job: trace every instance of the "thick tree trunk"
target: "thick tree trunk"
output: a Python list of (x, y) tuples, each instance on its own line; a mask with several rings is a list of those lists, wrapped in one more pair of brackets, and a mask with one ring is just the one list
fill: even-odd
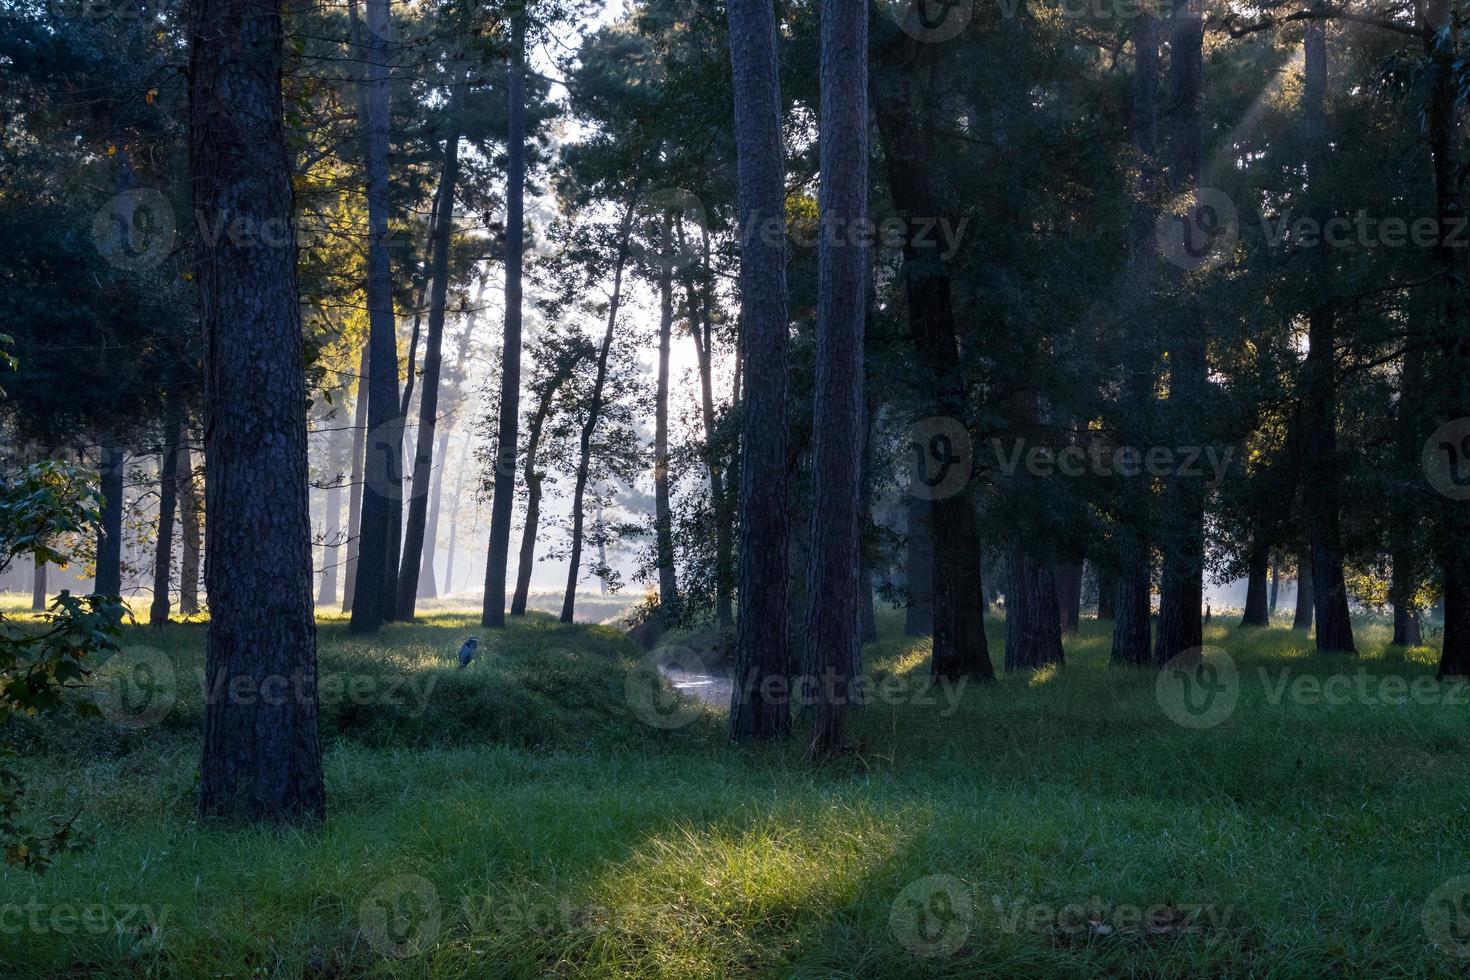
[(1053, 663), (1062, 664), (1064, 660), (1060, 625), (1061, 621), (1053, 567), (1047, 563), (1035, 560), (1015, 544), (1008, 551), (1009, 583), (1006, 598), (1006, 631), (1005, 668), (1007, 672), (1025, 668), (1037, 668)]
[(840, 234), (865, 223), (868, 188), (867, 27), (866, 3), (859, 0), (822, 0), (820, 68), (820, 166), (819, 217), (825, 227), (839, 234), (822, 234), (818, 248), (818, 287), (813, 418), (813, 490), (808, 607), (806, 617), (807, 659), (815, 677), (818, 695), (809, 757), (823, 758), (842, 749), (842, 717), (860, 704), (850, 688), (861, 671), (861, 538), (864, 520), (862, 488), (866, 442), (866, 405), (864, 395), (864, 336), (867, 256), (864, 249)]
[(905, 612), (905, 636), (931, 636), (934, 625), (932, 583), (934, 568), (934, 559), (930, 524), (930, 507), (928, 501), (913, 496), (906, 498), (904, 505), (906, 517), (906, 590), (908, 595)]
[(1312, 581), (1312, 566), (1309, 546), (1298, 553), (1297, 564), (1297, 584), (1294, 617), (1292, 629), (1308, 631), (1312, 628), (1314, 605), (1313, 597), (1314, 593)]
[(420, 398), (419, 421), (404, 544), (398, 580), (397, 606), (398, 618), (411, 621), (414, 616), (424, 549), (439, 400), (443, 333), (448, 284), (448, 256), (458, 171), (458, 146), (460, 137), (457, 116), (462, 100), (462, 83), (456, 83), (450, 106), (451, 126), (445, 142), (444, 157), (439, 186), (440, 208), (434, 231), (432, 253), (432, 287), (430, 296), (423, 379)]
[[(1168, 482), (1169, 525), (1163, 540), (1164, 561), (1161, 579), (1160, 610), (1154, 655), (1156, 664), (1169, 663), (1174, 657), (1200, 649), (1202, 641), (1204, 539), (1203, 526), (1204, 489), (1198, 477), (1178, 474)], [(1170, 188), (1178, 195), (1200, 188), (1203, 169), (1203, 17), (1199, 0), (1181, 0), (1172, 17), (1170, 43), (1170, 67), (1175, 158)], [(1198, 417), (1206, 391), (1206, 324), (1200, 304), (1191, 297), (1172, 311), (1168, 412), (1178, 444), (1199, 445), (1204, 441)]]
[(1417, 583), (1405, 580), (1409, 576), (1400, 576), (1399, 563), (1395, 562), (1390, 589), (1393, 612), (1393, 627), (1392, 646), (1415, 647), (1422, 645), (1421, 613), (1414, 599)]
[(202, 530), (198, 491), (195, 485), (193, 460), (190, 445), (191, 436), (187, 417), (180, 422), (179, 442), (178, 491), (181, 529), (180, 584), (179, 612), (183, 616), (192, 616), (200, 613), (199, 592), (200, 565), (202, 541)]
[(369, 346), (365, 346), (362, 352), (358, 391), (355, 399), (351, 450), (346, 562), (344, 568), (343, 613), (351, 613), (354, 604), (357, 562), (361, 529), (361, 515), (364, 481), (368, 394), (370, 381)]
[(671, 223), (666, 217), (663, 223), (664, 247), (664, 262), (659, 278), (660, 316), (658, 332), (658, 358), (655, 400), (654, 471), (655, 501), (655, 561), (657, 569), (660, 613), (666, 616), (676, 615), (679, 603), (674, 553), (669, 473), (668, 427), (669, 378), (673, 314), (672, 274), (670, 249)]
[(500, 401), (493, 497), (482, 618), (482, 625), (491, 629), (505, 626), (505, 592), (515, 484), (520, 405), (525, 159), (525, 10), (520, 8), (512, 17), (512, 47), (508, 71), (508, 137), (505, 309)]
[[(1140, 13), (1133, 23), (1132, 39), (1135, 55), (1129, 140), (1137, 157), (1136, 200), (1130, 216), (1128, 264), (1123, 305), (1133, 313), (1133, 329), (1123, 342), (1127, 389), (1120, 429), (1125, 440), (1140, 446), (1150, 444), (1153, 418), (1156, 350), (1153, 297), (1156, 284), (1156, 225), (1152, 201), (1156, 180), (1159, 66), (1158, 20), (1149, 13)], [(1141, 666), (1151, 663), (1152, 551), (1150, 538), (1153, 488), (1151, 478), (1141, 474), (1120, 478), (1120, 520), (1116, 528), (1118, 567), (1113, 582), (1113, 639), (1110, 662), (1116, 665)]]
[(363, 106), (369, 240), (367, 262), (367, 300), (369, 316), (369, 361), (367, 430), (364, 450), (363, 497), (350, 625), (352, 632), (373, 632), (391, 615), (395, 594), (396, 563), (390, 576), (389, 565), (398, 550), (393, 516), (401, 504), (403, 419), (400, 412), (396, 331), (387, 240), (389, 213), (388, 174), (389, 108), (389, 0), (366, 0), (366, 89)]
[(96, 573), (94, 591), (105, 596), (120, 596), (122, 591), (122, 530), (125, 454), (113, 439), (107, 438), (101, 446), (100, 485), (103, 503), (96, 548)]
[[(1470, 318), (1466, 314), (1465, 284), (1470, 280), (1470, 253), (1461, 240), (1465, 216), (1462, 186), (1465, 177), (1461, 154), (1459, 67), (1456, 60), (1462, 56), (1461, 22), (1449, 0), (1430, 0), (1420, 7), (1431, 32), (1425, 38), (1426, 53), (1434, 68), (1424, 125), (1432, 157), (1439, 234), (1433, 252), (1443, 291), (1442, 323), (1438, 338), (1442, 372), (1433, 399), (1439, 423), (1470, 417)], [(1470, 676), (1470, 507), (1446, 496), (1439, 501), (1437, 552), (1443, 574), (1444, 631), (1439, 676)]]
[(170, 597), (174, 530), (177, 506), (179, 435), (179, 409), (174, 405), (165, 422), (165, 441), (160, 469), (159, 520), (154, 559), (153, 593), (149, 616), (150, 626), (162, 626), (168, 622), (171, 604)]
[(47, 609), (48, 587), (48, 565), (44, 560), (36, 559), (34, 563), (33, 574), (31, 611), (36, 612), (43, 612)]
[[(931, 670), (937, 676), (954, 679), (965, 676), (986, 680), (994, 677), (983, 622), (982, 586), (975, 512), (967, 492), (931, 501), (930, 518), (934, 556), (933, 591), (934, 622)], [(926, 107), (923, 90), (930, 84), (927, 52), (914, 51), (891, 21), (882, 21), (887, 36), (875, 61), (884, 67), (873, 88), (878, 128), (884, 144), (887, 186), (898, 211), (917, 227), (946, 213), (931, 182), (928, 166), (934, 151), (932, 110)], [(967, 415), (963, 378), (960, 372), (959, 339), (952, 306), (950, 276), (933, 235), (909, 235), (904, 244), (904, 275), (910, 330), (928, 378), (923, 386), (933, 393), (931, 415), (963, 421)]]
[[(196, 243), (205, 345), (206, 405), (207, 580), (211, 615), (207, 644), (203, 750), (199, 776), (198, 812), (201, 819), (300, 820), (326, 816), (317, 716), (316, 635), (312, 604), (312, 547), (307, 484), (306, 386), (294, 250), (251, 236)], [(253, 228), (292, 227), (292, 193), (282, 120), (282, 21), (276, 0), (197, 0), (192, 21), (188, 80), (190, 169), (196, 212), (211, 222), (241, 219)]]
[(738, 225), (740, 232), (741, 351), (744, 397), (741, 437), (739, 562), (736, 672), (730, 719), (731, 739), (744, 743), (786, 735), (790, 730), (788, 610), (787, 391), (788, 312), (785, 267), (785, 175), (775, 13), (770, 0), (729, 0), (727, 6), (732, 67), (738, 173)]
[(1060, 628), (1063, 633), (1077, 633), (1080, 628), (1080, 616), (1083, 567), (1081, 562), (1061, 562), (1056, 564), (1053, 571), (1060, 619)]
[(1249, 559), (1247, 594), (1243, 618), (1240, 626), (1245, 627), (1269, 627), (1269, 608), (1267, 594), (1267, 580), (1269, 565), (1269, 548), (1257, 541), (1252, 548)]
[[(1339, 521), (1339, 486), (1341, 465), (1336, 448), (1336, 332), (1337, 312), (1330, 299), (1309, 311), (1309, 348), (1303, 378), (1306, 391), (1307, 459), (1303, 462), (1311, 480), (1311, 491), (1305, 495), (1310, 526), (1317, 650), (1327, 652), (1355, 652), (1346, 588)], [(1317, 186), (1325, 179), (1329, 150), (1324, 105), (1328, 66), (1324, 22), (1308, 21), (1305, 34), (1303, 106), (1309, 180)], [(1326, 260), (1327, 243), (1323, 241), (1312, 258), (1316, 278), (1330, 286)], [(1330, 214), (1318, 192), (1312, 208), (1320, 223), (1325, 223)]]
[(609, 361), (622, 294), (623, 275), (627, 259), (632, 219), (636, 202), (629, 202), (619, 233), (618, 251), (613, 270), (613, 284), (608, 308), (606, 328), (598, 351), (595, 376), (586, 418), (580, 432), (579, 461), (575, 480), (571, 513), (572, 523), (568, 577), (560, 619), (564, 623), (574, 623), (576, 590), (580, 574), (584, 532), (584, 497), (590, 472), (593, 438), (604, 408), (603, 400)]

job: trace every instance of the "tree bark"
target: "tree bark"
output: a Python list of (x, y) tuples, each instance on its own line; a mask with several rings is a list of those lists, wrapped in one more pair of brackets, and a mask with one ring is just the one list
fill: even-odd
[(166, 413), (165, 438), (159, 476), (160, 491), (159, 518), (154, 560), (153, 593), (149, 616), (150, 626), (162, 626), (168, 622), (171, 604), (170, 599), (174, 529), (177, 506), (179, 433), (179, 408), (175, 405)]
[(572, 522), (571, 543), (567, 584), (560, 619), (564, 623), (574, 623), (576, 589), (580, 575), (584, 530), (584, 496), (590, 472), (593, 436), (601, 419), (608, 364), (622, 295), (623, 274), (628, 255), (630, 234), (635, 202), (630, 201), (622, 221), (618, 241), (618, 251), (613, 270), (613, 283), (605, 330), (598, 352), (595, 376), (586, 418), (580, 432), (579, 461), (575, 481), (571, 514)]
[[(937, 109), (928, 105), (931, 66), (925, 54), (907, 43), (892, 21), (883, 21), (886, 38), (873, 59), (884, 67), (873, 87), (877, 124), (884, 146), (887, 187), (898, 211), (917, 227), (946, 213), (930, 179), (928, 164), (934, 153), (933, 116)], [(988, 681), (994, 674), (983, 624), (983, 596), (975, 512), (966, 492), (929, 502), (934, 557), (933, 592), (934, 624), (931, 669), (935, 676), (952, 679), (966, 676)], [(957, 329), (952, 306), (950, 276), (933, 235), (908, 235), (903, 250), (905, 287), (910, 330), (933, 393), (932, 415), (964, 421), (967, 414)]]
[(736, 670), (730, 719), (731, 739), (742, 743), (784, 736), (790, 732), (788, 609), (787, 392), (788, 311), (785, 266), (785, 174), (775, 12), (770, 0), (729, 0), (727, 7), (734, 96), (738, 181), (742, 368), (744, 391), (741, 438), (739, 562)]
[(868, 143), (866, 3), (859, 0), (821, 0), (819, 161), (820, 165), (819, 217), (826, 230), (818, 244), (818, 286), (813, 419), (813, 493), (809, 561), (809, 599), (806, 617), (807, 655), (819, 692), (809, 756), (820, 759), (842, 750), (842, 719), (847, 712), (861, 706), (851, 685), (861, 671), (861, 540), (866, 421), (864, 390), (864, 336), (867, 256), (864, 249), (844, 233), (866, 222)]
[[(1317, 650), (1325, 652), (1355, 652), (1345, 580), (1339, 520), (1339, 486), (1341, 465), (1336, 447), (1337, 401), (1336, 331), (1337, 313), (1331, 299), (1308, 311), (1309, 347), (1303, 378), (1306, 391), (1307, 457), (1304, 463), (1313, 487), (1304, 497), (1308, 506), (1312, 560)], [(1304, 41), (1304, 83), (1303, 104), (1309, 180), (1318, 185), (1325, 177), (1329, 151), (1324, 104), (1328, 67), (1324, 22), (1308, 21)], [(1330, 285), (1326, 256), (1327, 243), (1323, 241), (1311, 257), (1316, 279)], [(1317, 191), (1312, 207), (1321, 228), (1330, 214)]]
[[(1151, 201), (1156, 182), (1159, 66), (1158, 20), (1150, 13), (1140, 13), (1133, 23), (1132, 40), (1135, 56), (1129, 141), (1137, 158), (1136, 198), (1130, 217), (1128, 262), (1124, 303), (1134, 316), (1133, 334), (1124, 338), (1127, 391), (1123, 404), (1127, 408), (1119, 428), (1126, 439), (1143, 446), (1151, 441), (1156, 340), (1153, 324), (1156, 271), (1155, 216)], [(1151, 663), (1152, 549), (1150, 538), (1153, 488), (1151, 479), (1142, 474), (1120, 478), (1121, 518), (1116, 528), (1118, 567), (1113, 583), (1113, 638), (1110, 661), (1114, 665), (1141, 666)]]
[[(199, 818), (274, 821), (321, 820), (325, 815), (316, 687), (316, 633), (312, 604), (312, 549), (308, 494), (306, 392), (294, 246), (285, 248), (256, 236), (226, 236), (196, 244), (201, 316), (205, 335), (207, 546), (206, 574), (211, 614), (207, 644), (204, 734), (198, 793)], [(253, 228), (292, 228), (292, 192), (282, 119), (282, 25), (278, 0), (196, 0), (191, 26), (188, 80), (190, 173), (196, 211), (210, 220), (244, 220)]]
[(1060, 628), (1063, 633), (1077, 633), (1080, 628), (1080, 615), (1083, 567), (1081, 562), (1058, 562), (1053, 570), (1060, 620)]
[(419, 421), (404, 544), (398, 580), (397, 609), (399, 619), (410, 621), (414, 618), (423, 555), (432, 475), (442, 364), (442, 346), (449, 273), (448, 260), (458, 169), (458, 113), (462, 100), (463, 82), (456, 82), (449, 111), (451, 118), (450, 131), (445, 141), (444, 157), (439, 186), (440, 210), (434, 230), (432, 252), (432, 288), (430, 296), (423, 378), (419, 409)]
[(505, 590), (515, 484), (520, 405), (525, 164), (525, 108), (524, 85), (526, 12), (520, 7), (512, 17), (512, 46), (507, 76), (508, 110), (508, 146), (505, 297), (505, 313), (499, 418), (491, 522), (481, 625), (491, 629), (505, 626)]
[(1036, 668), (1051, 664), (1063, 664), (1064, 658), (1061, 636), (1061, 621), (1053, 568), (1050, 564), (1035, 560), (1016, 545), (1011, 545), (1008, 556), (1009, 582), (1006, 598), (1006, 627), (1005, 668), (1007, 672), (1027, 668)]
[(673, 318), (671, 223), (667, 217), (663, 221), (663, 263), (659, 277), (660, 315), (658, 333), (658, 357), (655, 402), (654, 468), (655, 504), (655, 558), (658, 580), (660, 614), (668, 617), (676, 613), (679, 603), (674, 553), (670, 496), (668, 436), (669, 377)]
[(47, 609), (48, 587), (48, 564), (43, 560), (37, 558), (34, 562), (31, 611), (36, 612), (43, 612)]
[(351, 448), (347, 553), (344, 569), (343, 613), (351, 613), (354, 603), (357, 563), (361, 530), (361, 515), (364, 479), (368, 396), (370, 382), (369, 345), (365, 345), (362, 353), (358, 389), (354, 406), (353, 431)]
[[(1164, 562), (1161, 580), (1159, 621), (1153, 658), (1160, 666), (1202, 647), (1202, 626), (1204, 537), (1203, 530), (1204, 489), (1198, 477), (1177, 475), (1168, 482), (1169, 527), (1163, 541)], [(1170, 188), (1178, 195), (1199, 189), (1203, 173), (1203, 18), (1199, 0), (1180, 0), (1171, 19), (1170, 68), (1175, 157)], [(1168, 412), (1178, 444), (1201, 444), (1203, 432), (1196, 419), (1206, 392), (1206, 326), (1204, 312), (1192, 293), (1186, 293), (1187, 299), (1172, 312)]]
[(905, 636), (932, 636), (934, 623), (933, 610), (932, 581), (934, 570), (934, 559), (930, 524), (930, 507), (927, 501), (912, 496), (905, 499), (906, 529), (906, 590), (908, 594), (905, 610)]
[(376, 631), (391, 616), (395, 593), (396, 564), (389, 567), (398, 550), (393, 515), (401, 504), (403, 419), (400, 410), (396, 332), (387, 241), (389, 214), (388, 171), (389, 133), (389, 0), (366, 0), (366, 91), (363, 103), (364, 158), (366, 162), (369, 241), (367, 261), (367, 299), (369, 315), (369, 363), (367, 431), (365, 440), (361, 514), (350, 628), (355, 633)]
[(1269, 565), (1269, 548), (1258, 541), (1253, 545), (1249, 558), (1247, 596), (1243, 618), (1240, 626), (1245, 627), (1269, 627), (1268, 585), (1267, 581)]
[(1293, 629), (1307, 631), (1312, 628), (1314, 606), (1313, 597), (1314, 591), (1312, 583), (1312, 565), (1309, 546), (1299, 551), (1297, 559), (1297, 585)]
[(120, 596), (122, 591), (121, 565), (125, 454), (110, 436), (101, 444), (100, 487), (103, 498), (102, 519), (98, 529), (96, 552), (96, 573), (94, 591), (106, 596)]
[(1407, 556), (1400, 554), (1394, 557), (1390, 587), (1390, 598), (1393, 610), (1393, 627), (1392, 646), (1415, 647), (1422, 645), (1421, 613), (1415, 599), (1418, 583), (1410, 570), (1412, 565)]

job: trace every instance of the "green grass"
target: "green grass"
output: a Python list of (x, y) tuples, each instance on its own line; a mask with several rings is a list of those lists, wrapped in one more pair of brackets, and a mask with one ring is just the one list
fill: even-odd
[[(1207, 638), (1230, 652), (1239, 672), (1238, 704), (1220, 724), (1200, 730), (1172, 722), (1157, 698), (1155, 674), (1107, 669), (1108, 633), (1091, 623), (1068, 642), (1065, 669), (1013, 676), (919, 704), (928, 643), (903, 638), (890, 618), (866, 659), (876, 678), (907, 683), (907, 695), (870, 705), (852, 728), (858, 751), (820, 768), (801, 761), (801, 741), (750, 750), (726, 745), (717, 711), (691, 710), (689, 724), (673, 730), (646, 725), (626, 697), (637, 651), (605, 627), (561, 627), (541, 617), (510, 629), (471, 671), (453, 671), (452, 656), (473, 620), (442, 611), (422, 624), (391, 626), (369, 643), (348, 636), (340, 619), (322, 622), (322, 674), (437, 680), (421, 709), (340, 702), (323, 706), (330, 816), (324, 828), (286, 832), (199, 827), (192, 818), (200, 694), (181, 684), (177, 706), (159, 724), (135, 732), (75, 721), (24, 731), (30, 806), (41, 813), (76, 811), (96, 843), (41, 878), (0, 871), (0, 976), (986, 976), (1463, 976), (1467, 963), (1426, 933), (1422, 910), (1437, 886), (1470, 871), (1470, 706), (1450, 703), (1432, 679), (1404, 702), (1272, 695), (1282, 676), (1433, 677), (1434, 651), (1384, 652), (1386, 635), (1371, 627), (1360, 659), (1320, 658), (1288, 630), (1236, 631), (1217, 619)], [(203, 626), (133, 631), (190, 677), (202, 658)], [(993, 631), (991, 652), (999, 664), (1003, 629)]]

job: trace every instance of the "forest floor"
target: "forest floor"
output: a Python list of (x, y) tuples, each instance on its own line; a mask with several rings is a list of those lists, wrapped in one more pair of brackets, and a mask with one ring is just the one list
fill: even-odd
[[(93, 842), (40, 877), (0, 869), (0, 975), (212, 977), (867, 976), (1464, 976), (1470, 957), (1470, 711), (1463, 688), (1434, 681), (1434, 650), (1388, 651), (1381, 627), (1364, 627), (1361, 657), (1322, 657), (1288, 629), (1240, 631), (1215, 618), (1207, 673), (1198, 678), (1108, 668), (1109, 632), (1094, 622), (1067, 640), (1067, 666), (946, 690), (927, 684), (927, 642), (903, 637), (892, 615), (867, 653), (871, 703), (850, 728), (858, 750), (822, 767), (803, 762), (801, 734), (782, 745), (736, 750), (724, 740), (722, 707), (672, 697), (636, 648), (610, 627), (561, 626), (539, 615), (488, 639), (469, 613), (438, 612), (417, 625), (392, 625), (370, 640), (349, 636), (340, 617), (322, 620), (320, 654), (329, 821), (293, 832), (200, 826), (194, 820), (204, 626), (130, 627), (127, 652), (97, 673), (107, 718), (13, 725), (29, 813), (73, 814)], [(463, 637), (482, 635), (481, 658), (465, 672), (452, 668)], [(118, 677), (147, 677), (151, 691), (117, 699)], [(1004, 623), (991, 622), (991, 655), (1001, 663)]]

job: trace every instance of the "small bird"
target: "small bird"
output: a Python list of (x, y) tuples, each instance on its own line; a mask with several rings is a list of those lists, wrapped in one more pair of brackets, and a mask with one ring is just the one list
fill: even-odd
[(476, 655), (478, 643), (478, 638), (473, 636), (466, 640), (460, 649), (458, 658), (460, 670), (463, 669), (469, 665)]

